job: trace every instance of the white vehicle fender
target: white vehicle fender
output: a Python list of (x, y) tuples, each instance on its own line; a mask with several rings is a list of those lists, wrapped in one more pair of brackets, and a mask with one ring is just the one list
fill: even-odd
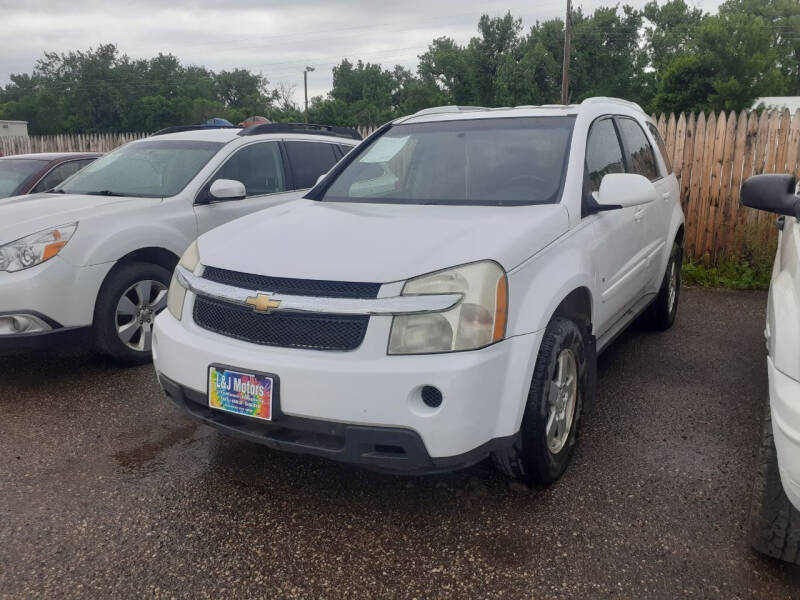
[(796, 282), (800, 280), (800, 261), (794, 251), (786, 248), (777, 259), (781, 262), (780, 270), (776, 273), (771, 285), (768, 306), (768, 348), (777, 369), (786, 375), (795, 379), (800, 378), (800, 317), (800, 293)]
[(76, 237), (76, 245), (69, 244), (64, 248), (63, 257), (77, 266), (87, 266), (115, 262), (132, 252), (147, 248), (158, 248), (166, 250), (179, 258), (196, 236), (194, 227), (188, 232), (167, 222), (154, 221), (150, 223), (105, 231), (98, 228), (97, 234), (89, 237)]
[(576, 246), (568, 248), (571, 244), (560, 244), (556, 243), (536, 257), (524, 263), (509, 273), (509, 316), (508, 335), (518, 335), (535, 332), (545, 328), (558, 307), (568, 295), (577, 289), (584, 288), (588, 291), (592, 314), (594, 314), (593, 267), (588, 263), (585, 254)]
[(685, 218), (682, 210), (680, 206), (676, 205), (672, 212), (669, 225), (668, 234), (662, 255), (661, 260), (660, 268), (658, 272), (663, 275), (666, 271), (667, 265), (671, 255), (672, 247), (678, 235), (679, 230), (683, 227), (685, 228)]

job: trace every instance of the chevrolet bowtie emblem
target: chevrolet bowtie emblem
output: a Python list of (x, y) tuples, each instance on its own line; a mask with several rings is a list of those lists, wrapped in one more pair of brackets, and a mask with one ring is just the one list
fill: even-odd
[(246, 298), (245, 303), (253, 308), (254, 311), (260, 313), (270, 313), (274, 309), (279, 307), (282, 301), (278, 300), (272, 300), (270, 294), (258, 293), (257, 295)]

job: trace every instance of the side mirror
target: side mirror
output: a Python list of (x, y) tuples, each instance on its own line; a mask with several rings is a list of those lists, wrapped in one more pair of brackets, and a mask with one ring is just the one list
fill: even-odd
[(212, 198), (218, 200), (237, 200), (246, 198), (246, 189), (243, 183), (237, 180), (223, 179), (218, 179), (212, 183), (209, 189), (209, 193)]
[(658, 199), (658, 192), (652, 182), (642, 175), (630, 173), (613, 173), (603, 176), (599, 191), (595, 197), (600, 211), (612, 210), (651, 203)]
[(794, 217), (800, 219), (800, 198), (796, 194), (796, 180), (794, 176), (786, 174), (763, 174), (753, 176), (747, 179), (742, 186), (740, 197), (742, 205), (757, 209)]

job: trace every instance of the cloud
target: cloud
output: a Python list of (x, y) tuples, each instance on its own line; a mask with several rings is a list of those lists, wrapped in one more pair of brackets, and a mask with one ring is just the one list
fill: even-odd
[[(468, 0), (405, 0), (401, 2), (378, 0), (240, 0), (232, 1), (193, 0), (106, 2), (99, 0), (73, 0), (69, 2), (46, 0), (0, 0), (4, 34), (0, 39), (0, 85), (7, 83), (10, 73), (31, 72), (35, 61), (46, 51), (69, 52), (112, 42), (132, 58), (155, 57), (159, 52), (175, 54), (184, 64), (202, 65), (214, 70), (246, 68), (263, 73), (274, 85), (280, 82), (297, 87), (296, 100), (302, 100), (302, 72), (306, 65), (315, 66), (315, 72), (309, 74), (309, 96), (327, 93), (332, 83), (331, 68), (343, 58), (362, 59), (389, 67), (398, 64), (414, 69), (418, 57), (434, 37), (449, 36), (464, 44), (475, 32), (480, 14), (502, 15), (508, 10), (522, 18), (526, 27), (537, 21), (562, 15), (565, 0), (543, 0), (535, 2), (516, 0), (507, 2)], [(578, 3), (588, 12), (601, 5), (613, 4), (612, 0), (592, 0)], [(705, 10), (712, 10), (719, 3), (715, 0), (700, 2)], [(630, 2), (640, 7), (644, 0)]]

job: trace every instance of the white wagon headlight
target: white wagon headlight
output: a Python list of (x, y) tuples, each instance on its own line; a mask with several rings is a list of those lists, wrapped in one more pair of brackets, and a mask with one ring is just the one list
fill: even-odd
[[(181, 320), (183, 307), (186, 294), (186, 290), (181, 284), (173, 272), (167, 296), (167, 309), (177, 320)], [(186, 250), (178, 263), (192, 273), (200, 262), (200, 258), (197, 243), (195, 240)]]
[(72, 237), (78, 225), (77, 222), (40, 231), (30, 235), (0, 246), (0, 271), (15, 272), (35, 266), (57, 255)]
[(403, 288), (402, 295), (442, 294), (459, 293), (463, 295), (462, 301), (455, 307), (444, 312), (414, 315), (395, 316), (391, 327), (388, 354), (413, 354), (438, 353), (482, 348), (504, 338), (506, 329), (508, 289), (506, 274), (498, 264), (492, 261), (480, 261), (418, 277), (407, 281)]

